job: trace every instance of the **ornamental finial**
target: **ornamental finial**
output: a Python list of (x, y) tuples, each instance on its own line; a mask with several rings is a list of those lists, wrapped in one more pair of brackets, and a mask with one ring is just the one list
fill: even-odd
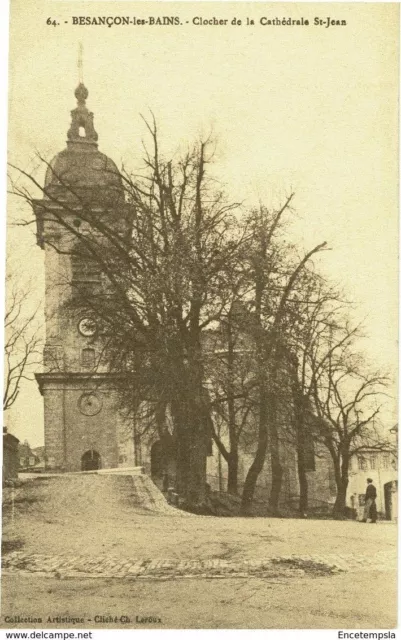
[(80, 82), (74, 93), (76, 98), (77, 98), (78, 106), (85, 106), (85, 103), (88, 96), (88, 91), (84, 84)]
[(82, 42), (79, 42), (78, 49), (78, 58), (77, 62), (78, 72), (78, 79), (79, 83), (77, 88), (75, 91), (75, 96), (78, 102), (78, 106), (85, 106), (85, 102), (88, 96), (88, 91), (84, 84), (83, 75), (83, 46)]

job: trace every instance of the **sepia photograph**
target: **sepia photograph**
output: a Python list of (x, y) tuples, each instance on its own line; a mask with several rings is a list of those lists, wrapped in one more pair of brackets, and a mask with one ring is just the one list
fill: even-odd
[(399, 5), (387, 3), (141, 2), (105, 0), (10, 0), (9, 33), (6, 223), (4, 286), (4, 321), (1, 630), (70, 630), (69, 638), (96, 638), (96, 631), (153, 629), (386, 630), (382, 638), (396, 638), (397, 619), (398, 427)]

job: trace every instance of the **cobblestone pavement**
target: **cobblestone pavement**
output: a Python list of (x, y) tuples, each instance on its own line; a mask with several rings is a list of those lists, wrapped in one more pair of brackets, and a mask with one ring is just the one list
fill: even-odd
[(33, 479), (18, 487), (13, 496), (7, 494), (3, 514), (3, 568), (5, 573), (58, 578), (116, 578), (136, 580), (174, 580), (182, 578), (239, 578), (246, 577), (265, 578), (271, 581), (349, 573), (372, 571), (394, 571), (396, 567), (396, 527), (380, 523), (373, 527), (352, 522), (251, 518), (247, 519), (205, 517), (187, 513), (168, 505), (163, 495), (147, 476), (66, 475), (60, 477)]
[(88, 556), (53, 556), (38, 554), (27, 554), (15, 551), (3, 557), (3, 569), (13, 572), (18, 571), (54, 576), (62, 578), (83, 577), (154, 579), (252, 577), (250, 576), (270, 578), (332, 575), (341, 572), (385, 570), (396, 566), (396, 553), (380, 552), (371, 557), (342, 554), (323, 555), (296, 555), (272, 557), (261, 559), (237, 561), (220, 559), (190, 560), (181, 561), (164, 559), (123, 559), (107, 555), (98, 557)]

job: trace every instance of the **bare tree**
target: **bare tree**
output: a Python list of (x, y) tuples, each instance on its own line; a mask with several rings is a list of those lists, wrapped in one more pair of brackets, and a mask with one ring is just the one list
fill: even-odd
[[(70, 282), (75, 288), (70, 305), (94, 311), (99, 322), (104, 347), (102, 355), (111, 371), (123, 374), (117, 379), (126, 409), (134, 413), (146, 402), (150, 428), (158, 433), (165, 451), (173, 451), (177, 489), (190, 507), (205, 503), (206, 459), (209, 439), (213, 437), (229, 468), (229, 491), (238, 491), (237, 475), (240, 437), (250, 432), (255, 441), (255, 455), (246, 477), (242, 500), (242, 513), (249, 513), (258, 479), (268, 452), (271, 458), (272, 484), (269, 502), (273, 510), (277, 509), (283, 471), (280, 455), (280, 404), (290, 388), (297, 418), (296, 441), (303, 506), (308, 497), (302, 456), (307, 422), (312, 412), (319, 416), (319, 436), (329, 449), (336, 467), (349, 455), (328, 413), (328, 405), (332, 415), (343, 389), (335, 377), (347, 361), (347, 376), (355, 381), (361, 375), (355, 359), (346, 358), (340, 347), (345, 346), (351, 354), (350, 343), (339, 336), (335, 347), (327, 342), (327, 329), (336, 325), (324, 305), (324, 294), (314, 298), (309, 289), (309, 268), (313, 256), (325, 248), (324, 242), (302, 255), (282, 235), (284, 214), (292, 209), (292, 193), (279, 210), (269, 211), (263, 207), (242, 218), (239, 204), (230, 202), (208, 171), (214, 155), (210, 140), (201, 141), (173, 160), (162, 157), (156, 122), (146, 123), (151, 143), (145, 150), (144, 167), (138, 174), (124, 170), (112, 175), (117, 192), (97, 194), (67, 181), (59, 174), (52, 186), (43, 188), (31, 174), (20, 172), (44, 197), (39, 201), (20, 182), (11, 190), (33, 206), (42, 224), (48, 222), (69, 237), (68, 242), (52, 244), (55, 250), (87, 265), (94, 263), (101, 272), (104, 286), (89, 287)], [(350, 404), (336, 408), (348, 431), (353, 414), (352, 441), (363, 438), (376, 413), (362, 419), (360, 405), (372, 396), (366, 392), (385, 382), (375, 375), (358, 393), (345, 425), (344, 418)], [(219, 367), (211, 377), (206, 350), (207, 334), (226, 324)], [(235, 326), (229, 312), (237, 300), (243, 301), (246, 323)], [(212, 411), (228, 427), (229, 449), (214, 428)], [(240, 354), (241, 335), (245, 335), (252, 361)], [(41, 237), (43, 242), (53, 243), (55, 234)], [(43, 160), (49, 172), (55, 170)], [(206, 392), (210, 379), (213, 389)]]
[(254, 352), (248, 331), (249, 309), (239, 300), (235, 300), (227, 314), (221, 318), (219, 330), (211, 335), (210, 356), (206, 360), (206, 369), (210, 386), (211, 425), (213, 439), (220, 453), (227, 464), (228, 473), (227, 484), (227, 493), (238, 494), (238, 469), (241, 452), (247, 444), (255, 441), (255, 399), (253, 395), (255, 389)]
[[(292, 420), (286, 432), (287, 439), (295, 446), (297, 453), (297, 467), (300, 491), (299, 506), (300, 516), (304, 517), (308, 509), (307, 452), (316, 449), (313, 442), (317, 440), (313, 410), (314, 384), (318, 374), (324, 366), (329, 356), (328, 352), (321, 348), (321, 336), (329, 331), (337, 328), (340, 320), (340, 315), (348, 305), (340, 291), (326, 282), (313, 267), (305, 270), (299, 279), (296, 290), (292, 294), (288, 304), (287, 323), (291, 330), (286, 333), (284, 357), (291, 384), (292, 402)], [(309, 366), (312, 359), (315, 367)]]
[[(127, 398), (133, 398), (128, 388), (138, 382), (143, 397), (153, 403), (159, 422), (163, 423), (167, 407), (174, 424), (174, 433), (177, 489), (189, 505), (201, 504), (205, 499), (206, 459), (210, 430), (209, 406), (205, 400), (202, 335), (210, 324), (217, 321), (229, 301), (223, 283), (225, 271), (236, 258), (244, 234), (233, 214), (238, 207), (237, 203), (229, 203), (217, 183), (208, 176), (208, 166), (212, 160), (213, 150), (211, 141), (199, 141), (183, 156), (173, 161), (162, 158), (155, 121), (146, 124), (151, 141), (150, 149), (145, 149), (144, 170), (132, 175), (124, 170), (115, 177), (125, 193), (112, 194), (95, 194), (66, 181), (64, 176), (56, 176), (57, 186), (43, 189), (33, 176), (23, 172), (25, 176), (46, 197), (38, 202), (21, 183), (11, 189), (34, 207), (42, 222), (47, 221), (61, 229), (69, 238), (68, 243), (51, 245), (56, 251), (67, 253), (73, 258), (96, 263), (107, 281), (106, 287), (76, 289), (72, 303), (93, 310), (101, 323), (105, 347), (104, 354), (111, 369), (130, 375), (122, 376)], [(53, 242), (52, 237), (43, 237), (43, 242)], [(54, 171), (46, 162), (48, 171)]]
[(8, 410), (16, 401), (23, 381), (30, 381), (34, 378), (32, 369), (41, 359), (41, 349), (42, 343), (38, 318), (38, 306), (32, 308), (31, 294), (32, 288), (29, 282), (23, 283), (11, 270), (7, 270), (6, 277), (5, 345), (3, 401), (3, 411)]
[(380, 427), (379, 416), (387, 389), (389, 380), (379, 372), (370, 372), (368, 367), (355, 348), (355, 338), (358, 329), (346, 322), (335, 329), (331, 326), (319, 336), (321, 351), (318, 357), (315, 350), (310, 361), (312, 375), (313, 407), (318, 419), (314, 421), (315, 429), (319, 439), (327, 447), (332, 459), (337, 490), (337, 494), (333, 512), (334, 517), (343, 517), (345, 512), (347, 490), (349, 479), (349, 469), (351, 457), (366, 447), (381, 450), (388, 447), (388, 440)]
[(246, 477), (242, 498), (241, 513), (248, 514), (252, 503), (258, 477), (263, 468), (269, 443), (272, 469), (272, 485), (269, 502), (272, 509), (277, 510), (283, 472), (279, 452), (277, 390), (280, 385), (280, 369), (288, 306), (288, 302), (301, 274), (312, 256), (324, 248), (326, 243), (319, 244), (297, 261), (294, 255), (294, 248), (284, 242), (277, 242), (276, 236), (281, 227), (282, 215), (291, 208), (292, 193), (278, 211), (269, 212), (264, 206), (258, 211), (253, 212), (250, 224), (253, 232), (249, 246), (245, 250), (244, 259), (248, 273), (251, 292), (251, 303), (253, 319), (252, 330), (255, 349), (255, 376), (257, 392), (258, 429), (256, 453)]

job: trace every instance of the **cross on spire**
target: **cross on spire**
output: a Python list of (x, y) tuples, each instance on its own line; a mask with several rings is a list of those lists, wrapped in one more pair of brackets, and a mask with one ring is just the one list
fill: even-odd
[(82, 42), (79, 42), (78, 49), (78, 60), (77, 64), (78, 68), (78, 77), (80, 85), (82, 83), (83, 85), (83, 46)]

